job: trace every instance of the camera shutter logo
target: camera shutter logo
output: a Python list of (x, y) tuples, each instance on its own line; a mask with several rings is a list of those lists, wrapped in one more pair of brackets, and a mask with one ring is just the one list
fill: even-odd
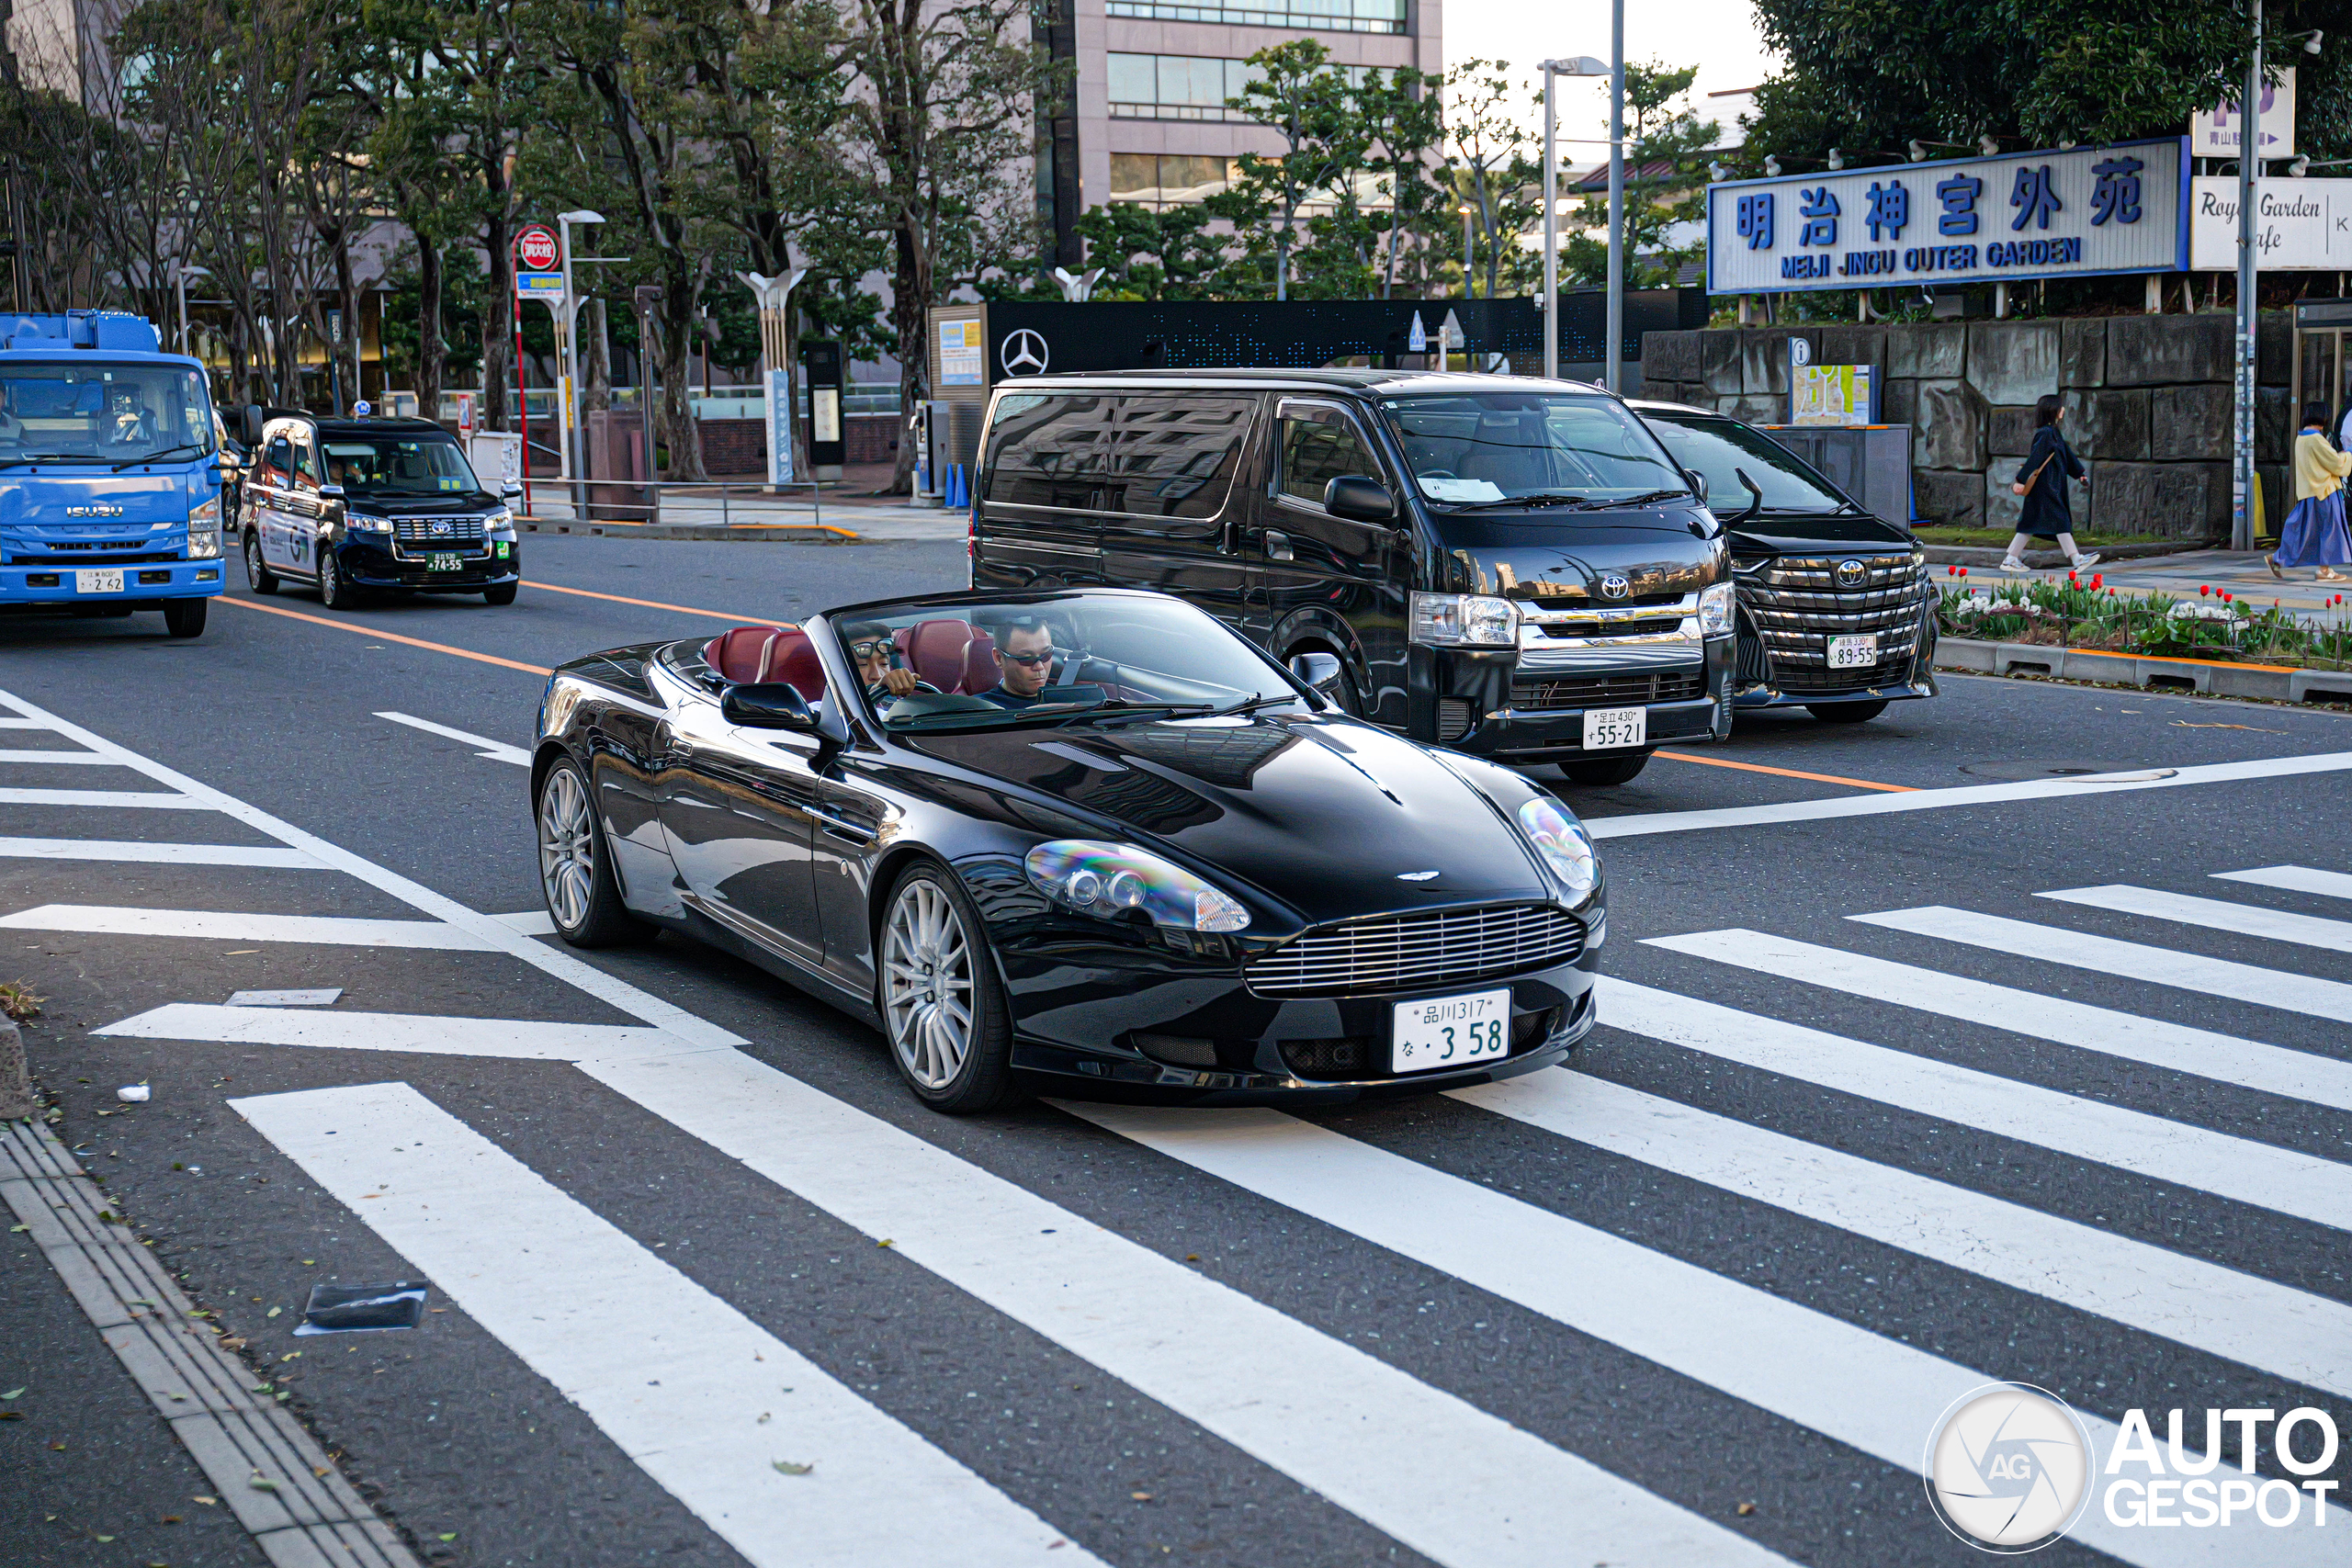
[(1996, 1555), (2034, 1551), (2064, 1537), (2089, 1504), (2093, 1455), (2087, 1431), (2078, 1416), (2058, 1397), (2030, 1384), (2001, 1382), (1973, 1390), (1950, 1404), (1930, 1430), (1922, 1471), (1928, 1499), (1939, 1520), (1964, 1542)]
[(1008, 334), (1001, 347), (1001, 364), (1006, 375), (1041, 374), (1046, 369), (1049, 360), (1049, 348), (1044, 337), (1035, 330), (1023, 328)]
[(1850, 589), (1861, 586), (1867, 578), (1867, 568), (1861, 560), (1855, 558), (1849, 558), (1838, 563), (1835, 569), (1835, 580), (1838, 587)]
[(1632, 589), (1630, 580), (1623, 575), (1612, 573), (1601, 576), (1598, 581), (1597, 586), (1600, 596), (1611, 599), (1622, 599), (1626, 597)]

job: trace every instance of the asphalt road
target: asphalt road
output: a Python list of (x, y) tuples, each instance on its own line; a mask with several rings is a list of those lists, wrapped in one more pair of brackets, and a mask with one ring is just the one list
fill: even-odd
[[(498, 748), (526, 745), (545, 668), (580, 652), (963, 581), (957, 544), (823, 547), (534, 538), (516, 605), (423, 600), (335, 615), (307, 595), (231, 593), (200, 641), (167, 641), (157, 620), (1, 622), (0, 875), (0, 971), (49, 998), (28, 1045), (66, 1139), (124, 1215), (424, 1561), (457, 1564), (1152, 1562), (1954, 1564), (1977, 1560), (1929, 1510), (1917, 1467), (1943, 1392), (2007, 1378), (2055, 1392), (2107, 1434), (2133, 1409), (2187, 1411), (2192, 1450), (2205, 1407), (2329, 1410), (2352, 1450), (2352, 719), (2341, 714), (1968, 677), (1863, 727), (1764, 717), (1613, 790), (1562, 790), (1600, 833), (1613, 888), (1603, 1022), (1571, 1069), (1463, 1096), (1328, 1114), (1128, 1116), (1040, 1103), (977, 1122), (933, 1118), (901, 1089), (876, 1035), (736, 961), (677, 940), (580, 956), (546, 939), (419, 946), (417, 887), (493, 917), (539, 909), (523, 773)], [(7, 1237), (0, 1337), (0, 1520), (10, 1563), (207, 1565), (261, 1562), (22, 1234)], [(529, 1030), (486, 1031), (465, 1054), (414, 1047), (443, 1020), (641, 1027), (641, 1006), (669, 1006), (744, 1043), (662, 1076), (524, 1058)], [(2304, 1511), (2296, 1526), (2125, 1529), (2090, 1518), (2042, 1562), (2342, 1562)], [(332, 1015), (383, 1015), (300, 1045), (243, 1043), (217, 1011), (101, 1033), (159, 1008), (307, 986), (341, 987)], [(292, 1338), (311, 1285), (424, 1278), (435, 1310), (407, 1334)], [(164, 789), (159, 765), (253, 809), (61, 803), (25, 792)], [(1931, 793), (2146, 770), (2148, 788), (1952, 797)], [(34, 839), (216, 846), (173, 862), (27, 847)], [(338, 869), (283, 864), (281, 822), (359, 857)], [(95, 737), (132, 755), (67, 766), (23, 754), (88, 750)], [(285, 928), (196, 920), (197, 913), (288, 916)], [(114, 1087), (143, 1080), (153, 1100), (118, 1111)], [(2295, 773), (2244, 765), (2334, 755)]]

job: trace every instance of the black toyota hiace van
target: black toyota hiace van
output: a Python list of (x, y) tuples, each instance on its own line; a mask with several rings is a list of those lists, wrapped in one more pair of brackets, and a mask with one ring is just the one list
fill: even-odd
[(1170, 592), (1212, 611), (1365, 718), (1419, 739), (1513, 762), (1555, 761), (1578, 784), (1624, 783), (1659, 744), (1723, 739), (1730, 730), (1734, 611), (1729, 556), (1702, 489), (1622, 400), (1587, 385), (1519, 378), (1410, 371), (1334, 369), (1128, 372), (1023, 378), (993, 391), (975, 490), (972, 583), (999, 590), (1103, 583)]

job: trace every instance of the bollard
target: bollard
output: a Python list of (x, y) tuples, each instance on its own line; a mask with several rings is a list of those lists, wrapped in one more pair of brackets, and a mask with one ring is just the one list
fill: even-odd
[(0, 1018), (0, 1121), (29, 1118), (36, 1113), (38, 1107), (32, 1094), (20, 1029), (14, 1021)]

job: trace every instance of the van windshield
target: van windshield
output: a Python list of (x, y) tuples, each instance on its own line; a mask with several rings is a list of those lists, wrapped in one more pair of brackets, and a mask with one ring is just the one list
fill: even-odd
[(1827, 480), (1763, 432), (1735, 420), (1711, 414), (1654, 412), (1643, 416), (1684, 467), (1706, 479), (1711, 503), (1724, 516), (1744, 510), (1754, 498), (1739, 477), (1744, 473), (1762, 495), (1761, 513), (1831, 513), (1849, 505)]
[(1689, 491), (1686, 482), (1649, 429), (1611, 400), (1597, 396), (1500, 391), (1396, 398), (1384, 403), (1422, 495), (1440, 504), (1470, 505), (1540, 497), (1605, 503)]

